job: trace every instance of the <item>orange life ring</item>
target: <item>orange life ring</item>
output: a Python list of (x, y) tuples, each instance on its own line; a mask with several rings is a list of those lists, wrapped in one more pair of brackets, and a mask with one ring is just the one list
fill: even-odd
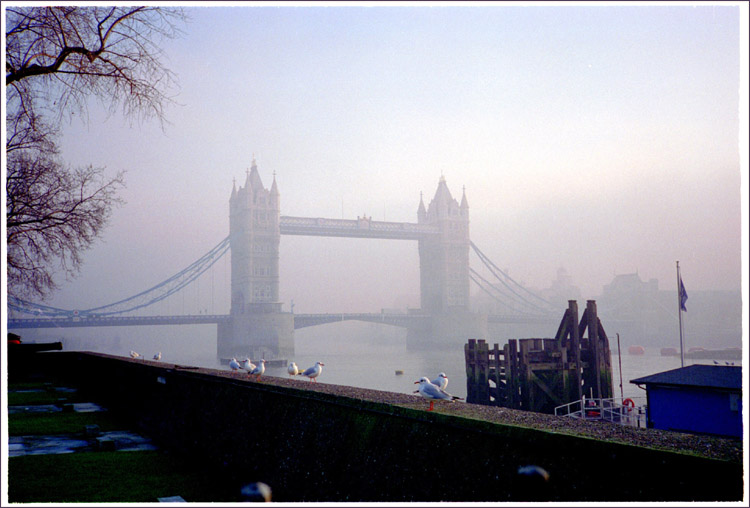
[(632, 410), (635, 406), (633, 399), (627, 398), (623, 400), (623, 405), (626, 407), (628, 407), (628, 411), (632, 411)]

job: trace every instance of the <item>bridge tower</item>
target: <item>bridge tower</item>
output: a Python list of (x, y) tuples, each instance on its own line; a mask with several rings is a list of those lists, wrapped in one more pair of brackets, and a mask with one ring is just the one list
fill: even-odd
[(460, 205), (452, 196), (447, 186), (445, 178), (441, 176), (436, 193), (426, 210), (421, 195), (418, 211), (418, 223), (438, 226), (439, 236), (419, 239), (421, 306), (422, 310), (433, 314), (455, 309), (469, 311), (469, 251), (470, 247), (469, 226), (469, 208), (465, 188)]
[(217, 352), (220, 358), (249, 356), (254, 359), (267, 354), (284, 357), (293, 355), (293, 317), (291, 313), (282, 313), (279, 297), (280, 198), (276, 182), (275, 175), (270, 190), (264, 187), (258, 171), (254, 157), (244, 185), (237, 188), (234, 183), (229, 202), (230, 214), (231, 290), (231, 320), (218, 329)]
[(487, 317), (470, 313), (470, 288), (469, 265), (470, 244), (469, 223), (469, 206), (464, 187), (460, 204), (451, 194), (444, 177), (441, 176), (435, 195), (426, 209), (421, 195), (417, 214), (419, 224), (436, 226), (439, 234), (419, 239), (421, 310), (431, 316), (428, 326), (422, 329), (410, 328), (409, 338), (413, 345), (428, 343), (434, 345), (464, 341), (468, 338), (484, 338), (487, 334)]

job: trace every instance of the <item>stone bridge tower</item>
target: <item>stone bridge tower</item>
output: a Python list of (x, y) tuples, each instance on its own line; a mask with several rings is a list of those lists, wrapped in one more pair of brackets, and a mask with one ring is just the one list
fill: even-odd
[(453, 310), (468, 311), (470, 306), (469, 283), (469, 251), (470, 247), (469, 224), (469, 209), (465, 189), (460, 204), (452, 196), (447, 186), (445, 178), (441, 176), (437, 190), (427, 210), (421, 197), (418, 210), (418, 223), (437, 226), (439, 233), (436, 237), (419, 240), (421, 303), (422, 310), (434, 314)]
[(431, 316), (422, 326), (410, 326), (407, 334), (409, 345), (416, 348), (423, 347), (452, 346), (465, 343), (468, 338), (484, 339), (487, 335), (487, 316), (470, 313), (470, 284), (469, 263), (470, 245), (468, 200), (464, 189), (460, 204), (452, 196), (447, 186), (445, 178), (441, 177), (435, 194), (427, 209), (421, 196), (418, 211), (418, 223), (435, 226), (439, 234), (419, 239), (421, 310)]
[(231, 322), (219, 328), (217, 351), (220, 358), (248, 356), (256, 360), (262, 357), (289, 356), (293, 354), (293, 316), (289, 313), (282, 313), (279, 293), (280, 199), (275, 177), (269, 191), (263, 185), (254, 158), (244, 184), (238, 190), (235, 183), (230, 198), (231, 299)]

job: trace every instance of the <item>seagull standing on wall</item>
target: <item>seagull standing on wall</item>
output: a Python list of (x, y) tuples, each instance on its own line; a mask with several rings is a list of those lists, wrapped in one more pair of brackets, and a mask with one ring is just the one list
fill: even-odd
[(130, 354), (131, 358), (136, 359), (142, 356), (138, 353), (132, 350), (131, 349)]
[(322, 372), (322, 367), (325, 364), (321, 362), (317, 362), (314, 366), (307, 369), (299, 375), (306, 376), (310, 378), (312, 382), (317, 382), (316, 379)]
[(249, 377), (256, 368), (256, 365), (251, 362), (249, 358), (246, 357), (241, 363), (242, 363), (242, 368), (246, 371), (247, 371)]
[(157, 354), (153, 356), (153, 360), (158, 361), (162, 360), (161, 359), (161, 352), (158, 352)]
[(256, 381), (260, 381), (260, 377), (262, 376), (265, 371), (265, 365), (266, 361), (262, 358), (259, 363), (252, 372), (249, 373), (249, 375), (255, 375), (256, 377)]
[(299, 374), (300, 372), (298, 367), (295, 362), (290, 362), (288, 366), (288, 367), (287, 371), (290, 376), (295, 376)]
[(240, 369), (240, 365), (236, 359), (236, 358), (233, 357), (230, 361), (229, 364), (230, 369), (234, 372), (238, 371)]
[(439, 387), (440, 389), (445, 390), (447, 387), (448, 383), (448, 379), (447, 375), (443, 372), (440, 372), (438, 376), (438, 377), (431, 381), (431, 383)]
[(419, 381), (414, 382), (420, 385), (418, 391), (421, 396), (431, 401), (428, 411), (433, 411), (434, 407), (434, 400), (444, 400), (450, 402), (461, 399), (460, 397), (454, 396), (446, 392), (434, 384), (426, 377), (422, 377)]

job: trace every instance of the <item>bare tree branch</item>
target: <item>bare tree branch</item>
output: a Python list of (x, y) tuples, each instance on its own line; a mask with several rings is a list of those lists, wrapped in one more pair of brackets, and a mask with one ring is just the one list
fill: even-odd
[(68, 168), (62, 162), (56, 142), (60, 121), (67, 115), (85, 111), (89, 97), (96, 97), (112, 111), (120, 104), (126, 117), (155, 118), (164, 123), (164, 104), (170, 102), (169, 91), (174, 84), (173, 75), (161, 62), (160, 41), (178, 36), (177, 23), (186, 20), (181, 10), (139, 6), (91, 7), (66, 6), (50, 7), (13, 7), (6, 8), (6, 161), (6, 204), (8, 292), (20, 296), (43, 298), (56, 288), (55, 274), (59, 271), (74, 277), (79, 271), (83, 252), (89, 248), (107, 225), (114, 207), (123, 204), (117, 193), (124, 187), (124, 171), (118, 171), (113, 177), (106, 177), (104, 168)]

